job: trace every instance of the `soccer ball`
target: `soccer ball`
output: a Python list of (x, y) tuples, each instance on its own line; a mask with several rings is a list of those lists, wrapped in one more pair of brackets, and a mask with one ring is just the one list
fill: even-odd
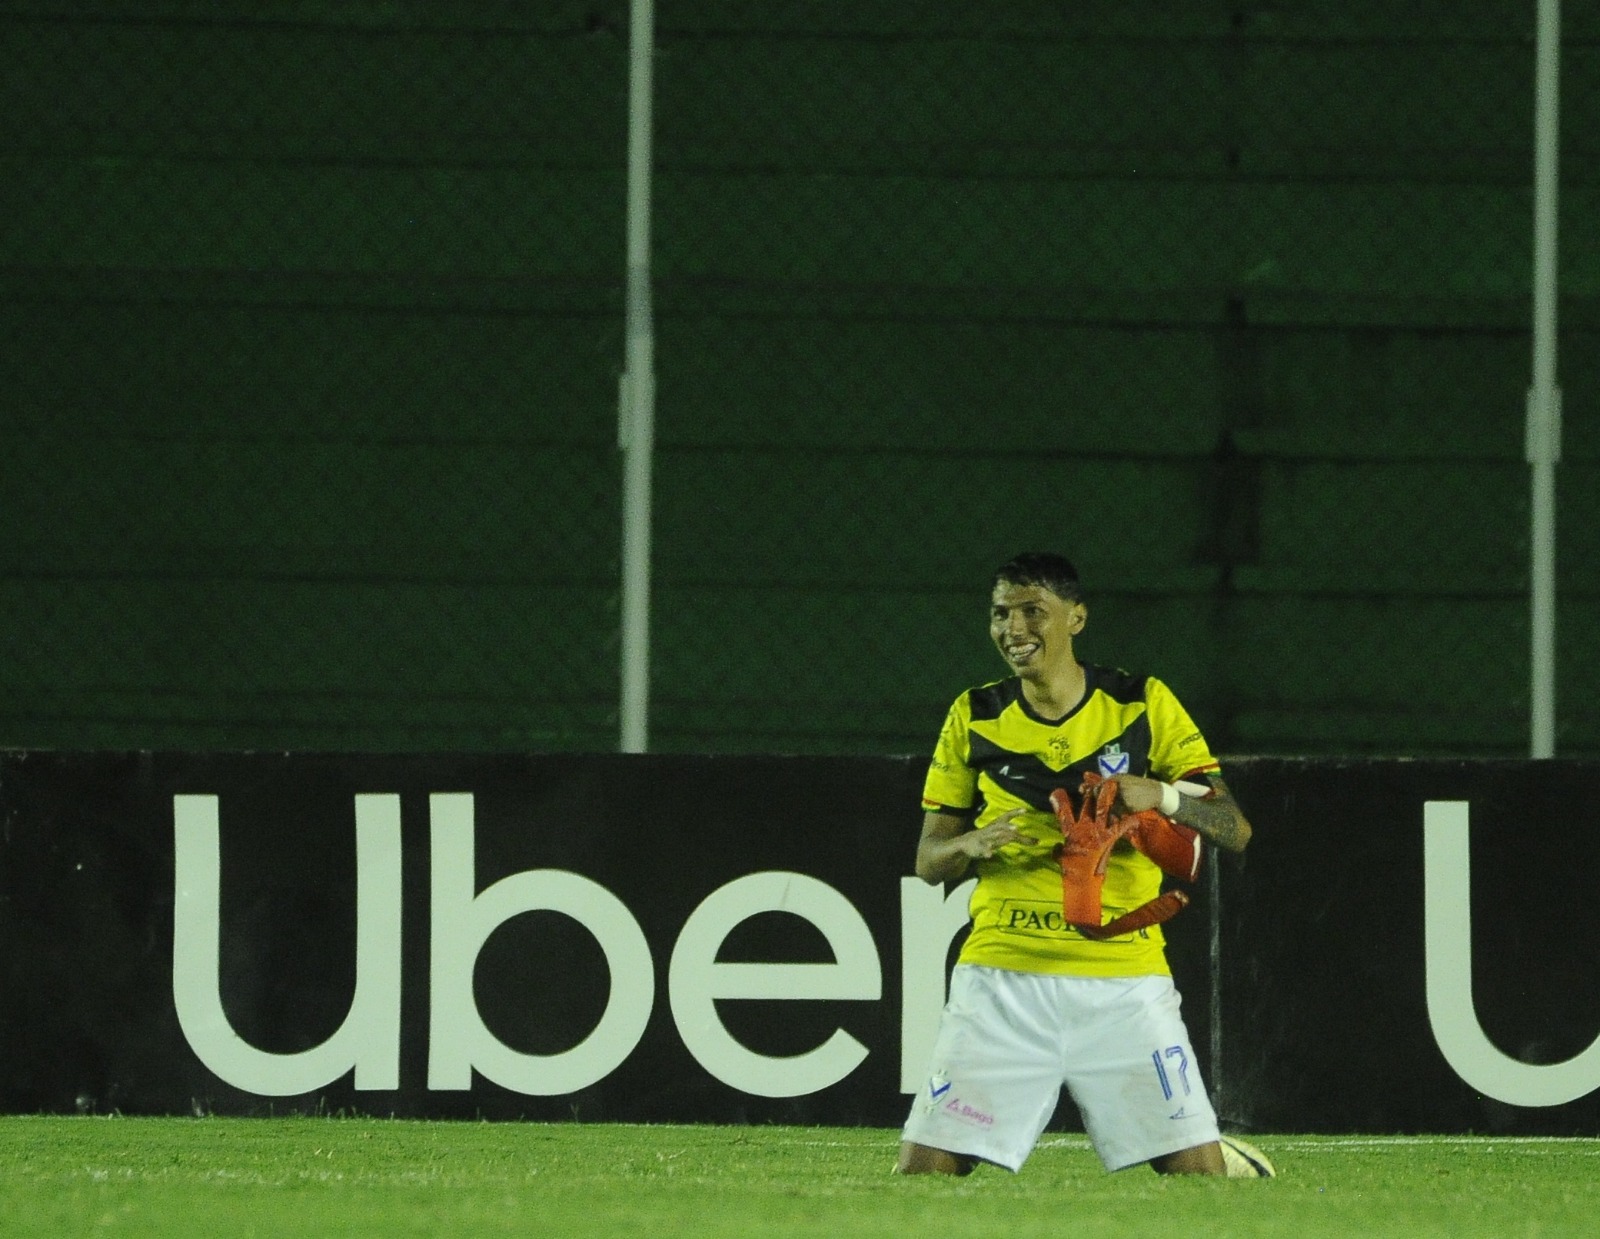
[(1234, 1136), (1224, 1135), (1219, 1139), (1228, 1178), (1266, 1178), (1275, 1177), (1275, 1170), (1269, 1158), (1256, 1147)]

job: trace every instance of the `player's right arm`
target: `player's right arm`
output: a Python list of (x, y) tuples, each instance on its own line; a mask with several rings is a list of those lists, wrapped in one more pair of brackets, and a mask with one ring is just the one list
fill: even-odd
[(999, 847), (1016, 842), (1038, 842), (1014, 829), (1011, 821), (1023, 810), (1017, 809), (1003, 814), (982, 828), (972, 830), (969, 816), (938, 810), (926, 810), (916, 855), (915, 870), (918, 877), (930, 884), (938, 884), (964, 877), (974, 859), (988, 859)]

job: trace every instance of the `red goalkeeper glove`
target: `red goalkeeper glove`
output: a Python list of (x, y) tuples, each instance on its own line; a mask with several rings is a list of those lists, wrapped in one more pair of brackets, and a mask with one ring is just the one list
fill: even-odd
[(1190, 884), (1197, 879), (1203, 858), (1202, 840), (1193, 829), (1153, 809), (1129, 815), (1134, 822), (1127, 836), (1133, 846), (1154, 861), (1168, 875)]
[(1054, 791), (1050, 797), (1064, 836), (1059, 856), (1062, 870), (1064, 919), (1088, 939), (1101, 940), (1132, 933), (1169, 920), (1189, 904), (1188, 896), (1178, 889), (1170, 891), (1103, 925), (1101, 895), (1109, 854), (1117, 839), (1127, 837), (1132, 845), (1156, 862), (1169, 875), (1191, 882), (1197, 876), (1202, 858), (1201, 842), (1195, 831), (1153, 810), (1113, 815), (1118, 783), (1089, 772), (1082, 780), (1082, 808), (1075, 814), (1065, 788)]
[(1051, 793), (1050, 800), (1064, 836), (1058, 856), (1062, 874), (1063, 912), (1065, 920), (1080, 931), (1099, 930), (1102, 916), (1101, 895), (1111, 848), (1134, 824), (1125, 816), (1121, 822), (1113, 821), (1113, 809), (1118, 790), (1117, 781), (1086, 773), (1081, 788), (1081, 808), (1074, 813), (1070, 795), (1065, 789), (1058, 788)]

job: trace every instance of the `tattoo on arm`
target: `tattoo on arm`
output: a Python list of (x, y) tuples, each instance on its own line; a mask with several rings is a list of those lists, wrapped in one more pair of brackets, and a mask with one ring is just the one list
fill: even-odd
[(1231, 852), (1242, 852), (1249, 841), (1252, 833), (1251, 825), (1221, 779), (1213, 776), (1210, 781), (1214, 792), (1211, 796), (1201, 799), (1184, 796), (1174, 819), (1194, 829), (1203, 837), (1218, 847)]

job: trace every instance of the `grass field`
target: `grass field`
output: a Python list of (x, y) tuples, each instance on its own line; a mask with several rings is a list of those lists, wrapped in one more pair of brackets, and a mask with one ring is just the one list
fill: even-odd
[(984, 1167), (966, 1180), (896, 1178), (889, 1174), (897, 1133), (870, 1129), (445, 1123), (356, 1119), (199, 1119), (0, 1117), (0, 1234), (183, 1236), (631, 1235), (758, 1236), (996, 1236), (1137, 1235), (1537, 1237), (1600, 1234), (1600, 1139), (1255, 1137), (1280, 1171), (1273, 1181), (1167, 1180), (1142, 1169), (1106, 1176), (1081, 1137), (1049, 1136), (1020, 1176)]

